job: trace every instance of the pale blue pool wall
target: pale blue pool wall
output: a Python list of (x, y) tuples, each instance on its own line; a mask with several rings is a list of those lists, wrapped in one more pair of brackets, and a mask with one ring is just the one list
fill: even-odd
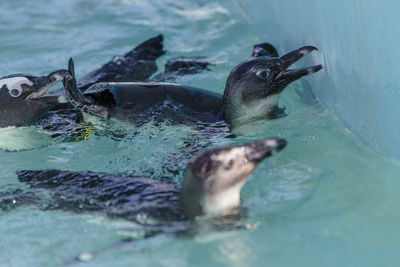
[(320, 49), (320, 55), (313, 55), (307, 63), (318, 63), (323, 62), (324, 68), (322, 72), (307, 78), (315, 94), (324, 106), (337, 115), (344, 125), (380, 154), (400, 160), (400, 70), (399, 66), (400, 54), (400, 17), (397, 13), (400, 9), (400, 1), (388, 0), (371, 0), (355, 1), (351, 0), (333, 1), (307, 0), (239, 0), (249, 19), (262, 39), (274, 43), (281, 52), (297, 48), (304, 45), (314, 45)]

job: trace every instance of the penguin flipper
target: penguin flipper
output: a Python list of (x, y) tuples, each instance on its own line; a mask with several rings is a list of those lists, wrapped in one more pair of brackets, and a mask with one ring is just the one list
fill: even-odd
[(208, 66), (212, 64), (206, 57), (175, 57), (177, 58), (172, 58), (168, 60), (165, 66), (165, 71), (153, 77), (150, 81), (153, 82), (159, 82), (168, 81), (170, 82), (178, 78), (178, 76), (182, 76), (187, 75), (199, 73), (208, 70)]
[(70, 58), (68, 64), (68, 72), (70, 73), (71, 77), (72, 78), (65, 77), (63, 80), (63, 85), (65, 89), (67, 95), (72, 105), (73, 105), (78, 108), (82, 106), (85, 102), (85, 98), (82, 92), (78, 88), (75, 75), (74, 62), (72, 58)]
[(115, 56), (113, 59), (106, 63), (101, 67), (91, 72), (79, 80), (79, 88), (84, 91), (94, 84), (101, 82), (130, 82), (145, 81), (157, 71), (156, 59), (163, 55), (165, 52), (163, 48), (163, 37), (161, 34), (143, 42), (123, 55)]

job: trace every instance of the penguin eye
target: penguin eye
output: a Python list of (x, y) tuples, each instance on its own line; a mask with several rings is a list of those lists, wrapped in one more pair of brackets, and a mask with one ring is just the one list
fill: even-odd
[(53, 82), (61, 81), (63, 80), (63, 76), (62, 76), (58, 74), (55, 74), (50, 77), (50, 81)]
[(226, 165), (225, 163), (224, 169), (229, 170), (227, 169), (231, 169), (234, 163), (234, 160), (233, 159), (229, 160), (229, 161)]
[(13, 88), (9, 90), (9, 94), (13, 97), (17, 97), (21, 96), (22, 92), (22, 89), (19, 89)]
[(259, 70), (258, 72), (257, 70), (256, 76), (261, 79), (266, 80), (268, 76), (269, 72), (266, 70)]

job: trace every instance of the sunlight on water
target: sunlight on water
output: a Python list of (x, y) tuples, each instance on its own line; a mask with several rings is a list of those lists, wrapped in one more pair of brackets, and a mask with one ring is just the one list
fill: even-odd
[[(18, 208), (0, 211), (0, 266), (59, 266), (63, 264), (76, 264), (79, 255), (88, 260), (85, 266), (237, 266), (390, 266), (400, 260), (397, 249), (400, 245), (398, 227), (398, 194), (400, 165), (373, 153), (316, 101), (305, 81), (297, 81), (286, 89), (280, 101), (289, 115), (273, 121), (258, 121), (236, 128), (233, 132), (237, 138), (224, 138), (228, 135), (223, 125), (182, 125), (168, 121), (148, 122), (139, 127), (116, 127), (112, 133), (89, 124), (82, 126), (70, 139), (52, 138), (50, 134), (34, 126), (0, 131), (0, 193), (19, 188), (30, 190), (16, 179), (15, 170), (52, 168), (72, 170), (86, 170), (145, 176), (179, 183), (188, 158), (196, 151), (206, 147), (230, 143), (238, 144), (271, 136), (279, 136), (288, 140), (287, 148), (259, 165), (242, 191), (243, 206), (249, 214), (244, 223), (254, 230), (229, 231), (218, 233), (204, 230), (200, 236), (159, 235), (145, 240), (141, 227), (127, 221), (111, 219), (102, 214), (79, 214), (54, 210), (44, 210), (24, 205)], [(210, 71), (179, 78), (178, 82), (223, 93), (227, 75), (236, 64), (249, 57), (252, 45), (263, 40), (258, 39), (240, 6), (231, 1), (187, 1), (181, 0), (153, 1), (141, 0), (85, 1), (81, 0), (41, 2), (18, 0), (0, 2), (0, 51), (3, 63), (0, 67), (0, 76), (20, 72), (41, 75), (66, 66), (68, 57), (73, 56), (76, 62), (76, 73), (81, 77), (116, 55), (124, 53), (137, 44), (162, 32), (165, 37), (164, 46), (168, 53), (157, 62), (161, 71), (168, 58), (176, 56), (208, 56), (215, 64)], [(133, 242), (119, 242), (129, 236)]]

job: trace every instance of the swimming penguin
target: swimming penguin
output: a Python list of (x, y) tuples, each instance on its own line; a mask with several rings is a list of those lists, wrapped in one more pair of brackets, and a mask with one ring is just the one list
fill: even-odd
[[(0, 127), (17, 126), (25, 126), (33, 124), (45, 115), (49, 110), (54, 109), (64, 108), (65, 106), (63, 99), (65, 95), (65, 89), (47, 91), (53, 86), (64, 78), (70, 76), (69, 72), (63, 70), (59, 70), (41, 77), (25, 74), (14, 74), (0, 78)], [(90, 73), (80, 80), (80, 89), (84, 90), (94, 83), (112, 81), (129, 81), (146, 80), (158, 69), (154, 60), (164, 54), (162, 42), (163, 38), (161, 34), (144, 42), (129, 52), (122, 56), (118, 56), (98, 69)]]
[[(75, 78), (66, 78), (63, 83), (70, 101), (75, 107), (86, 113), (108, 119), (112, 117), (122, 120), (129, 120), (158, 102), (168, 99), (181, 103), (186, 107), (191, 116), (206, 121), (217, 121), (223, 119), (232, 127), (253, 120), (265, 118), (270, 119), (276, 117), (279, 112), (278, 103), (279, 94), (292, 82), (306, 75), (317, 72), (322, 69), (322, 64), (309, 67), (289, 70), (288, 68), (301, 58), (317, 48), (310, 46), (305, 46), (277, 58), (272, 58), (265, 56), (253, 57), (237, 65), (229, 74), (223, 96), (213, 92), (202, 89), (170, 83), (99, 83), (92, 86), (83, 94), (78, 88)], [(75, 77), (73, 60), (69, 59), (69, 70), (71, 77)]]
[(65, 70), (57, 70), (47, 75), (39, 77), (25, 74), (16, 74), (7, 76), (0, 78), (0, 127), (17, 126), (23, 126), (31, 124), (38, 120), (42, 116), (51, 108), (59, 103), (58, 96), (44, 96), (47, 90), (65, 78), (70, 78), (69, 72)]
[[(207, 59), (203, 57), (177, 57), (168, 60), (164, 72), (151, 77), (157, 71), (156, 59), (164, 54), (163, 45), (163, 36), (159, 35), (140, 44), (136, 47), (123, 55), (116, 56), (111, 60), (98, 69), (91, 72), (78, 81), (78, 86), (81, 91), (84, 91), (93, 84), (101, 82), (124, 82), (128, 81), (132, 82), (139, 81), (172, 81), (180, 76), (197, 73), (207, 69), (209, 63)], [(79, 111), (75, 110), (70, 104), (61, 103), (56, 107), (52, 108), (45, 116), (38, 121), (38, 125), (43, 129), (50, 132), (55, 136), (64, 135), (69, 136), (72, 129), (78, 127), (82, 117)], [(66, 99), (64, 87), (57, 90), (53, 90), (46, 93), (51, 96), (56, 95)]]
[(19, 181), (29, 184), (31, 188), (47, 188), (53, 190), (56, 196), (61, 196), (59, 208), (74, 208), (81, 211), (85, 209), (103, 211), (112, 216), (120, 216), (134, 220), (139, 213), (145, 213), (150, 216), (165, 220), (169, 218), (178, 219), (185, 217), (191, 219), (201, 215), (213, 217), (235, 214), (240, 206), (240, 192), (252, 172), (262, 160), (283, 149), (286, 145), (286, 140), (278, 138), (267, 138), (241, 145), (231, 145), (211, 148), (200, 152), (191, 159), (185, 171), (182, 185), (162, 183), (153, 179), (138, 177), (124, 177), (113, 174), (97, 173), (86, 171), (76, 172), (56, 170), (29, 170), (17, 171)]
[[(0, 127), (17, 126), (25, 126), (33, 124), (42, 118), (43, 128), (49, 129), (48, 123), (52, 123), (52, 128), (58, 128), (54, 113), (58, 116), (77, 117), (76, 112), (66, 108), (64, 101), (65, 91), (63, 87), (58, 90), (47, 91), (59, 81), (62, 81), (65, 75), (69, 76), (68, 72), (64, 70), (59, 70), (42, 77), (38, 77), (26, 74), (14, 74), (0, 78)], [(83, 77), (79, 82), (79, 86), (80, 90), (84, 91), (93, 84), (100, 82), (121, 81), (146, 81), (157, 71), (156, 59), (164, 54), (163, 45), (163, 36), (159, 35), (140, 44), (132, 50), (121, 56), (116, 56), (111, 60), (98, 69)], [(189, 73), (181, 71), (186, 66), (192, 70), (195, 69), (199, 72), (207, 67), (205, 58), (176, 58), (168, 60), (168, 67), (164, 73), (158, 75), (158, 80), (166, 79), (171, 80), (177, 76)], [(65, 121), (60, 122), (61, 128), (65, 125)], [(62, 114), (64, 109), (67, 114)], [(54, 111), (47, 113), (50, 110)]]

